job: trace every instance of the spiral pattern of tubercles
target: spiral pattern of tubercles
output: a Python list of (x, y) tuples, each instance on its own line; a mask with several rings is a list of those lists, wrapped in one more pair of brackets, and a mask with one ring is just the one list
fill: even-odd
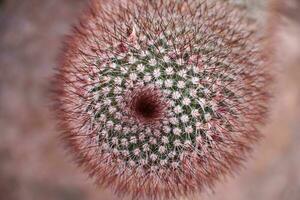
[(267, 86), (268, 74), (264, 66), (264, 56), (255, 30), (239, 12), (227, 4), (211, 1), (201, 2), (167, 0), (169, 1), (113, 2), (101, 6), (99, 1), (94, 1), (90, 10), (83, 18), (68, 41), (62, 64), (57, 77), (59, 89), (58, 103), (62, 126), (66, 133), (66, 137), (80, 162), (101, 186), (110, 184), (121, 194), (126, 193), (134, 198), (167, 199), (176, 198), (196, 192), (206, 187), (210, 187), (224, 175), (231, 173), (238, 166), (259, 136), (257, 126), (263, 122), (268, 95)]

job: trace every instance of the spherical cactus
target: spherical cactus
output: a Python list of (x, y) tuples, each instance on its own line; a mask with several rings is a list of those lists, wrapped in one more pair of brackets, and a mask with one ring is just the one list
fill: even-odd
[(238, 10), (226, 3), (212, 0), (196, 1), (159, 0), (155, 1), (112, 1), (108, 3), (94, 0), (71, 35), (67, 39), (56, 78), (56, 108), (65, 140), (80, 164), (96, 181), (98, 185), (112, 188), (119, 194), (129, 196), (135, 199), (177, 199), (182, 196), (190, 195), (211, 187), (225, 175), (234, 173), (246, 157), (253, 144), (260, 136), (258, 126), (262, 124), (266, 116), (266, 106), (268, 102), (268, 91), (269, 73), (265, 65), (266, 56), (262, 51), (261, 37), (257, 33), (256, 27)]

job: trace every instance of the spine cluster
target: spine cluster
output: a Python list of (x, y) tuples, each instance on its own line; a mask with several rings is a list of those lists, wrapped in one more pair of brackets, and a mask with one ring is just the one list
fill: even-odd
[(109, 3), (93, 0), (90, 8), (81, 19), (71, 36), (67, 39), (57, 77), (57, 109), (66, 140), (79, 162), (99, 185), (112, 187), (120, 194), (125, 194), (136, 199), (174, 199), (196, 193), (205, 188), (209, 188), (224, 175), (234, 173), (260, 135), (257, 128), (264, 121), (268, 99), (268, 90), (269, 74), (265, 66), (265, 56), (262, 52), (260, 39), (257, 35), (255, 27), (246, 20), (239, 11), (227, 4), (215, 1), (178, 1), (174, 0), (160, 1), (113, 1)]

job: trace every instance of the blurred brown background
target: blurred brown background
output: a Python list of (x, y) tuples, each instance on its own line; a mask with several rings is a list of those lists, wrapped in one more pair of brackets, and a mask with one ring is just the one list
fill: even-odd
[[(92, 183), (73, 163), (61, 144), (49, 108), (48, 91), (51, 87), (49, 79), (53, 74), (53, 69), (56, 64), (56, 59), (61, 47), (63, 36), (70, 31), (70, 27), (85, 6), (87, 0), (0, 0), (0, 199), (7, 200), (108, 200), (119, 199), (110, 192), (97, 189)], [(287, 0), (284, 9), (280, 10), (283, 23), (279, 30), (275, 40), (278, 47), (277, 60), (278, 65), (276, 69), (278, 76), (272, 109), (270, 122), (264, 129), (265, 139), (257, 146), (254, 154), (240, 174), (234, 178), (230, 178), (217, 186), (215, 193), (205, 195), (200, 199), (218, 200), (300, 200), (300, 194), (300, 65), (300, 17), (296, 15), (300, 10), (299, 1)], [(251, 12), (258, 13), (257, 0), (246, 0)], [(235, 1), (239, 3), (246, 1)]]

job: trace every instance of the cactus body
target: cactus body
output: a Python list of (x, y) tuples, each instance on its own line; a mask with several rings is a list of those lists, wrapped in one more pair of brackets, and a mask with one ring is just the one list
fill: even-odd
[(99, 1), (94, 1), (66, 42), (61, 64), (58, 69), (56, 101), (62, 129), (66, 140), (79, 162), (99, 185), (112, 187), (120, 194), (125, 194), (137, 199), (174, 199), (196, 193), (207, 187), (212, 187), (214, 183), (225, 175), (234, 173), (260, 135), (257, 128), (264, 121), (268, 96), (267, 82), (269, 74), (265, 67), (265, 57), (262, 52), (260, 40), (253, 25), (248, 22), (239, 11), (227, 4), (213, 1), (169, 1), (136, 1), (112, 2), (104, 4)]

